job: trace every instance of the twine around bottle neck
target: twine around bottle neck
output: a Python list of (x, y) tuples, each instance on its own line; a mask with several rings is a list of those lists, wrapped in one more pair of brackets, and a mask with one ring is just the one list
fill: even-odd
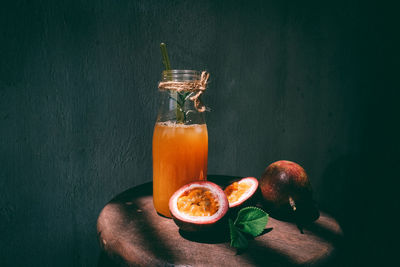
[(181, 91), (191, 92), (195, 93), (189, 99), (194, 102), (194, 105), (197, 111), (204, 112), (206, 109), (205, 105), (201, 101), (200, 97), (206, 89), (209, 76), (209, 74), (207, 71), (203, 71), (200, 76), (200, 80), (190, 81), (161, 81), (158, 86), (159, 90), (164, 91), (168, 90), (170, 91), (183, 92)]

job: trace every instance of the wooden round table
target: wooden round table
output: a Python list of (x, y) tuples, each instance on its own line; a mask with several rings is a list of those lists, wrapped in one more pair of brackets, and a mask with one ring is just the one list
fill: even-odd
[[(132, 188), (118, 195), (105, 206), (99, 216), (97, 223), (98, 235), (102, 253), (99, 259), (99, 266), (239, 266), (315, 266), (336, 265), (338, 248), (342, 239), (342, 231), (336, 220), (327, 214), (321, 212), (319, 219), (303, 228), (303, 235), (294, 223), (281, 221), (270, 217), (264, 234), (249, 241), (249, 246), (247, 250), (237, 253), (236, 249), (230, 247), (228, 238), (222, 238), (216, 234), (197, 236), (189, 236), (179, 231), (173, 220), (158, 215), (154, 209), (152, 199), (152, 183), (148, 183)], [(234, 177), (214, 175), (207, 178), (211, 181), (223, 185)]]

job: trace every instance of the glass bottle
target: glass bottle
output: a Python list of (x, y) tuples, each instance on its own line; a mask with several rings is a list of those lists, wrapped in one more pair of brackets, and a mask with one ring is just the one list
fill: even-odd
[[(169, 200), (173, 193), (182, 186), (193, 181), (206, 180), (207, 176), (208, 142), (208, 133), (203, 112), (199, 108), (194, 99), (199, 92), (196, 88), (199, 84), (204, 73), (192, 70), (167, 70), (162, 72), (162, 77), (159, 85), (160, 101), (159, 109), (153, 135), (153, 201), (155, 209), (158, 213), (167, 217), (171, 217), (169, 210)], [(170, 86), (161, 87), (166, 84)]]

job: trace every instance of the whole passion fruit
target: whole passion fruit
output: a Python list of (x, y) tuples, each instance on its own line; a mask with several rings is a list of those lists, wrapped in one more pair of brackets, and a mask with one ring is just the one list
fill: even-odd
[(253, 177), (246, 177), (234, 182), (226, 187), (224, 190), (224, 192), (227, 197), (229, 204), (229, 208), (235, 208), (241, 206), (243, 206), (245, 203), (248, 204), (255, 194), (258, 188), (259, 183), (257, 179)]
[(228, 200), (223, 191), (219, 186), (214, 183), (207, 181), (197, 181), (185, 185), (176, 191), (171, 197), (169, 201), (169, 208), (174, 221), (181, 230), (187, 232), (192, 232), (207, 231), (218, 227), (227, 213), (229, 206)]
[(319, 212), (312, 197), (312, 188), (305, 170), (297, 163), (285, 160), (280, 160), (269, 165), (265, 170), (260, 180), (260, 187), (264, 202), (265, 208), (270, 211), (272, 215), (279, 218), (304, 222), (316, 220), (319, 216)]

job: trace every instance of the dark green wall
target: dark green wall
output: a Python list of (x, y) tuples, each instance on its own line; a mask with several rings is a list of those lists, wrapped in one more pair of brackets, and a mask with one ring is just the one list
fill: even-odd
[[(351, 241), (369, 239), (362, 234), (355, 235), (354, 230), (367, 228), (358, 222), (367, 208), (353, 212), (352, 207), (368, 205), (367, 192), (373, 187), (366, 183), (365, 168), (373, 162), (372, 154), (380, 153), (381, 146), (394, 151), (388, 140), (395, 135), (385, 123), (392, 120), (379, 115), (392, 113), (392, 85), (388, 80), (395, 71), (395, 60), (388, 51), (396, 47), (391, 40), (396, 28), (392, 22), (394, 14), (389, 7), (365, 3), (360, 4), (334, 1), (330, 3), (290, 3), (257, 1), (12, 1), (2, 4), (0, 11), (0, 229), (0, 266), (92, 266), (97, 262), (96, 219), (104, 204), (119, 192), (152, 179), (151, 139), (157, 108), (157, 85), (162, 67), (158, 43), (167, 42), (173, 68), (208, 70), (212, 75), (205, 99), (212, 111), (207, 116), (209, 135), (209, 173), (258, 177), (269, 163), (283, 158), (299, 162), (308, 172), (320, 206), (340, 219)], [(377, 99), (384, 94), (386, 103)]]

